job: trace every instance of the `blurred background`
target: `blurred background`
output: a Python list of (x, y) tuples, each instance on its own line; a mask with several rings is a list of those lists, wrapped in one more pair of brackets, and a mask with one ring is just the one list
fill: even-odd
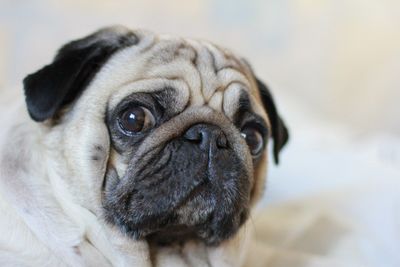
[[(311, 206), (323, 199), (331, 203), (338, 203), (336, 199), (352, 199), (338, 208), (337, 204), (321, 206), (321, 210), (337, 208), (341, 212), (354, 204), (355, 208), (343, 216), (362, 214), (353, 220), (372, 221), (365, 231), (374, 231), (382, 254), (378, 253), (375, 266), (392, 266), (400, 249), (400, 187), (398, 183), (400, 179), (400, 0), (263, 0), (242, 1), (224, 0), (177, 0), (163, 1), (141, 0), (132, 1), (78, 0), (0, 0), (0, 90), (21, 90), (21, 81), (25, 75), (50, 62), (55, 52), (63, 43), (90, 33), (100, 27), (112, 24), (122, 24), (132, 28), (143, 28), (159, 32), (205, 39), (229, 48), (248, 59), (259, 77), (269, 85), (283, 117), (289, 126), (291, 134), (291, 141), (282, 153), (280, 166), (270, 165), (266, 196), (261, 203), (273, 206), (288, 203), (307, 203)], [(393, 259), (385, 263), (382, 258)], [(359, 193), (361, 198), (353, 199)]]

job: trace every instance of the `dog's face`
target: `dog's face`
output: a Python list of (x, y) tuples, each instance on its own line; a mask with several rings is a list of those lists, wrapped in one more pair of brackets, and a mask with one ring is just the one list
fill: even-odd
[(102, 30), (82, 39), (67, 44), (60, 50), (53, 63), (26, 78), (24, 82), (28, 110), (32, 118), (48, 129), (51, 149), (60, 152), (56, 158), (65, 169), (61, 168), (60, 173), (78, 202), (87, 207), (108, 223), (138, 239), (144, 238), (159, 243), (199, 239), (209, 244), (217, 244), (233, 235), (246, 220), (252, 205), (259, 196), (264, 183), (267, 155), (265, 151), (271, 137), (274, 143), (274, 155), (277, 162), (279, 152), (288, 139), (287, 129), (278, 115), (271, 96), (264, 85), (256, 79), (247, 64), (227, 51), (205, 42), (154, 35), (147, 32), (132, 32), (124, 28), (116, 27)]

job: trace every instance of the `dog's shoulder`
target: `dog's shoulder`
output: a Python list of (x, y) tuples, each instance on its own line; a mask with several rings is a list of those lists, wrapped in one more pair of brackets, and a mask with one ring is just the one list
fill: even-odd
[[(27, 203), (26, 198), (27, 193), (22, 184), (22, 177), (29, 174), (30, 168), (29, 152), (30, 132), (29, 118), (26, 113), (24, 104), (22, 100), (20, 88), (4, 88), (0, 90), (0, 119), (2, 126), (0, 129), (0, 211), (2, 215), (0, 218), (0, 245), (3, 249), (0, 253), (0, 266), (31, 266), (35, 264), (42, 264), (48, 261), (56, 264), (56, 259), (52, 259), (52, 255), (45, 246), (41, 244), (19, 213), (28, 213), (28, 209), (22, 207)], [(35, 257), (35, 255), (45, 255), (45, 257)], [(15, 257), (15, 255), (25, 255), (22, 257)]]
[[(46, 156), (42, 142), (44, 130), (36, 123), (30, 119), (25, 106), (19, 90), (8, 90), (0, 91), (0, 120), (2, 124), (0, 131), (0, 214), (0, 248), (0, 266), (64, 266), (63, 257), (70, 259), (78, 266), (85, 266), (85, 261), (81, 255), (86, 252), (81, 251), (83, 233), (79, 225), (67, 216), (59, 200), (62, 196), (56, 195), (53, 189), (49, 178), (50, 174), (45, 166), (51, 160)], [(53, 236), (56, 232), (60, 236)]]

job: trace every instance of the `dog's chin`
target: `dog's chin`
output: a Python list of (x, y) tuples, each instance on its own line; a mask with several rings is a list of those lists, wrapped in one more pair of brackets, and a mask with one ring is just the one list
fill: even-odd
[(163, 246), (177, 243), (181, 244), (190, 241), (197, 241), (202, 242), (208, 245), (217, 245), (234, 235), (246, 220), (248, 216), (248, 212), (247, 205), (240, 205), (240, 208), (230, 213), (225, 211), (224, 202), (220, 206), (213, 200), (208, 199), (205, 202), (203, 198), (204, 194), (200, 194), (171, 214), (167, 219), (168, 223), (156, 229), (144, 229), (149, 233), (144, 236), (151, 243)]
[(175, 225), (173, 226), (169, 226), (164, 229), (155, 232), (147, 236), (146, 240), (151, 244), (159, 246), (168, 246), (176, 244), (183, 244), (189, 241), (202, 242), (208, 245), (217, 245), (223, 240), (216, 239), (216, 237), (201, 237), (197, 231), (193, 227), (189, 227), (184, 225)]
[[(198, 225), (176, 224), (169, 224), (157, 229), (142, 229), (148, 234), (143, 234), (144, 238), (150, 243), (160, 246), (166, 246), (176, 244), (182, 244), (189, 241), (193, 241), (205, 243), (206, 245), (215, 246), (234, 235), (245, 221), (247, 217), (247, 213), (245, 212), (236, 218), (230, 218), (229, 221), (238, 221), (238, 223), (229, 225), (219, 226), (213, 225), (212, 222)], [(141, 229), (137, 230), (141, 232)]]
[[(238, 225), (234, 226), (228, 226), (223, 229), (214, 228), (210, 225), (192, 226), (175, 224), (171, 225), (168, 225), (161, 229), (156, 230), (150, 234), (146, 235), (145, 239), (150, 243), (159, 246), (167, 246), (175, 244), (183, 244), (189, 241), (193, 241), (205, 243), (206, 245), (213, 246), (219, 245), (223, 241), (234, 235), (247, 218), (247, 215), (242, 215), (241, 220), (242, 220)], [(232, 218), (232, 222), (237, 219)]]
[[(113, 220), (113, 223), (117, 225), (123, 233), (128, 235), (137, 240), (146, 240), (153, 245), (162, 246), (166, 246), (176, 244), (182, 244), (189, 241), (201, 242), (211, 246), (217, 245), (234, 235), (246, 220), (248, 216), (248, 200), (238, 198), (236, 202), (231, 199), (222, 199), (218, 196), (206, 185), (201, 185), (193, 191), (185, 202), (165, 213), (160, 213), (159, 217), (146, 218), (146, 211), (142, 212), (143, 220), (134, 222), (130, 221)], [(131, 217), (133, 214), (125, 214), (126, 217)]]

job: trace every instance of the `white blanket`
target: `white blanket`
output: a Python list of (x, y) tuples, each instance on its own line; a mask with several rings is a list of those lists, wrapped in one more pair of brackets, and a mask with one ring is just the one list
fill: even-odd
[(307, 118), (292, 115), (292, 140), (282, 157), (282, 164), (278, 167), (272, 167), (265, 197), (260, 208), (260, 214), (253, 219), (256, 230), (256, 242), (252, 244), (250, 259), (254, 259), (248, 266), (288, 267), (343, 266), (349, 267), (356, 266), (393, 267), (400, 266), (400, 139), (389, 135), (361, 136), (356, 133), (337, 125), (326, 124), (308, 114)]
[(368, 181), (350, 186), (343, 190), (330, 193), (325, 193), (281, 204), (271, 206), (258, 217), (253, 219), (256, 226), (256, 242), (252, 244), (252, 249), (254, 262), (248, 266), (288, 267), (335, 266), (375, 266), (379, 267), (390, 266), (400, 266), (400, 196), (399, 192), (400, 181), (394, 178), (377, 177), (377, 179)]

